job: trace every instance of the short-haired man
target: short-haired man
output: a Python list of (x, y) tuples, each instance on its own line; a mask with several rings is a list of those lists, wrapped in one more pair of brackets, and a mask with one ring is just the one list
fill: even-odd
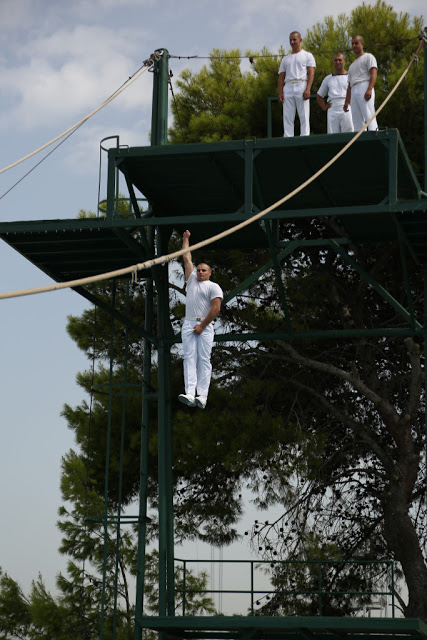
[[(214, 336), (213, 322), (219, 313), (223, 294), (218, 284), (210, 281), (211, 269), (208, 264), (202, 263), (197, 266), (195, 274), (190, 251), (183, 255), (185, 278), (187, 285), (185, 318), (182, 327), (182, 340), (184, 356), (184, 371), (185, 393), (178, 396), (179, 401), (191, 407), (198, 407), (204, 409), (206, 405), (212, 370), (210, 359)], [(183, 235), (182, 248), (188, 248), (191, 234), (187, 229)]]
[[(344, 106), (344, 111), (348, 111), (349, 106), (351, 102), (353, 124), (355, 131), (359, 131), (368, 122), (375, 112), (375, 91), (374, 87), (377, 79), (377, 62), (375, 58), (372, 54), (364, 52), (364, 39), (360, 34), (352, 37), (352, 49), (356, 57), (355, 61), (350, 66), (348, 72), (348, 83), (347, 94)], [(368, 130), (374, 131), (378, 129), (376, 118), (368, 125)]]
[[(327, 134), (334, 133), (351, 132), (354, 130), (350, 108), (346, 111), (343, 110), (346, 97), (348, 81), (348, 73), (345, 68), (346, 59), (343, 52), (336, 52), (333, 58), (333, 64), (334, 72), (325, 77), (317, 93), (317, 102), (322, 109), (327, 112)], [(325, 101), (326, 95), (328, 100)]]
[(300, 32), (295, 31), (290, 34), (289, 39), (292, 52), (283, 58), (279, 67), (278, 88), (278, 100), (283, 103), (283, 115), (284, 137), (294, 137), (294, 123), (297, 110), (300, 122), (300, 136), (310, 136), (310, 94), (315, 72), (316, 63), (312, 54), (302, 49), (301, 44), (302, 40)]

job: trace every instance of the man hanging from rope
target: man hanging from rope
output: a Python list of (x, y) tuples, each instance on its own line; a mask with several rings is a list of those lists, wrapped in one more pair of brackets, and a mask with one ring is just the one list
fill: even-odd
[[(210, 281), (211, 269), (208, 264), (202, 263), (197, 266), (195, 274), (190, 251), (183, 255), (185, 278), (187, 286), (186, 303), (186, 310), (182, 328), (182, 340), (184, 356), (184, 371), (185, 393), (178, 396), (179, 401), (191, 407), (198, 407), (204, 409), (206, 405), (212, 370), (210, 359), (214, 336), (213, 322), (219, 313), (223, 294), (218, 284)], [(185, 249), (189, 247), (190, 230), (186, 230), (183, 235), (182, 248)]]

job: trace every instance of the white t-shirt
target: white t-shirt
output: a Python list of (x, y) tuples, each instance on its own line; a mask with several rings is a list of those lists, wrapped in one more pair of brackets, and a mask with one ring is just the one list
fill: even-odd
[(198, 281), (194, 270), (190, 275), (187, 281), (186, 306), (186, 317), (201, 317), (203, 320), (207, 315), (211, 308), (211, 301), (215, 298), (223, 298), (223, 292), (219, 285), (209, 280), (203, 281)]
[(370, 81), (370, 68), (377, 68), (377, 63), (376, 59), (371, 53), (365, 53), (355, 60), (350, 66), (348, 72), (348, 82), (351, 87), (363, 81)]
[(285, 82), (292, 80), (307, 80), (307, 67), (316, 67), (314, 56), (310, 53), (302, 49), (301, 51), (295, 54), (293, 53), (286, 55), (281, 61), (279, 69), (279, 74), (285, 71)]
[(331, 101), (333, 108), (339, 108), (344, 106), (348, 83), (348, 74), (330, 74), (324, 78), (317, 93), (323, 98), (328, 97), (328, 101)]

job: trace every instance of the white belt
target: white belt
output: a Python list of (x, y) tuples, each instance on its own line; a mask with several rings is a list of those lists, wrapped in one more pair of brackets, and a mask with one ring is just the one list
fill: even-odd
[(364, 82), (368, 82), (369, 84), (369, 79), (360, 79), (362, 80), (358, 80), (354, 81), (352, 85), (350, 86), (352, 87), (357, 86), (355, 85), (360, 84)]
[(285, 80), (285, 84), (288, 83), (295, 84), (293, 83), (302, 82), (306, 82), (306, 79), (292, 79), (290, 80)]
[[(193, 321), (200, 322), (204, 319), (201, 317), (191, 317), (185, 316), (183, 320), (186, 321)], [(212, 322), (208, 324), (214, 324), (214, 321), (212, 321)]]

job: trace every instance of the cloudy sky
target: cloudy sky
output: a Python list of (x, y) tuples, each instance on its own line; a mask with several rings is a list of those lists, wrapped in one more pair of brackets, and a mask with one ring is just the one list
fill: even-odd
[[(306, 0), (282, 2), (267, 0), (180, 0), (0, 0), (0, 170), (41, 146), (94, 110), (132, 75), (156, 48), (166, 48), (175, 56), (206, 56), (214, 48), (258, 49), (266, 45), (272, 52), (287, 44), (287, 33), (296, 28), (303, 33), (326, 16), (347, 13), (361, 2), (354, 0), (327, 0), (323, 3)], [(52, 589), (55, 575), (66, 564), (56, 551), (60, 540), (55, 524), (60, 501), (59, 486), (60, 458), (74, 444), (60, 413), (63, 403), (77, 404), (82, 396), (75, 384), (76, 373), (88, 366), (65, 332), (66, 315), (81, 313), (87, 303), (75, 293), (66, 291), (0, 302), (1, 307), (0, 504), (2, 523), (0, 530), (0, 565), (27, 588), (40, 571)], [(0, 221), (38, 219), (74, 218), (80, 209), (96, 210), (98, 193), (99, 143), (103, 137), (118, 134), (123, 145), (147, 145), (150, 124), (152, 76), (146, 72), (122, 95), (83, 126), (13, 190), (3, 195), (43, 157), (43, 153), (0, 175)], [(5, 291), (48, 284), (50, 280), (4, 244), (0, 245), (0, 290)], [(397, 11), (408, 11), (412, 16), (425, 14), (425, 0), (398, 0), (392, 4)], [(175, 80), (185, 65), (197, 70), (202, 62), (172, 59), (171, 66)], [(105, 182), (101, 183), (101, 195), (105, 195)]]

